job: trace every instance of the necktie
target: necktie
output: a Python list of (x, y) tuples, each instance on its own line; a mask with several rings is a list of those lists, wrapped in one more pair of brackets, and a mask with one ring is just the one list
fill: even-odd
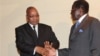
[(34, 30), (33, 29), (34, 34), (34, 38), (35, 36), (37, 39), (36, 29), (35, 31), (35, 26), (33, 26)]
[(79, 28), (78, 27), (80, 23), (78, 21), (75, 25), (75, 28)]

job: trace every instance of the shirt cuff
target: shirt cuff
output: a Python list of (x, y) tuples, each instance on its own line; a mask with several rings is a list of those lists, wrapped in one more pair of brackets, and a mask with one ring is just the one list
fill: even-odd
[(36, 48), (34, 48), (33, 56), (34, 55), (36, 54)]

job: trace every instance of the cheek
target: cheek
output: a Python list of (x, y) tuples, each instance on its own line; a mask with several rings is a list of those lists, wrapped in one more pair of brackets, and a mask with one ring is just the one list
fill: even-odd
[(75, 11), (75, 16), (77, 19), (80, 15), (80, 12), (79, 11)]
[(71, 11), (71, 16), (74, 17), (75, 17), (75, 11)]
[(81, 13), (79, 11), (75, 11), (75, 15), (79, 15)]
[(39, 20), (39, 18), (33, 18), (32, 17), (31, 22), (38, 22)]
[(34, 22), (34, 19), (33, 18), (29, 18), (28, 21), (30, 22)]
[(32, 20), (37, 21), (39, 20), (39, 17), (37, 17)]

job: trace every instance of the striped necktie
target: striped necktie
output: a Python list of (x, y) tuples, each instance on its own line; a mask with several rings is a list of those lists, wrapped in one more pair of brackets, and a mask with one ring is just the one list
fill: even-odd
[(38, 38), (37, 35), (35, 28), (35, 26), (33, 26), (34, 30), (33, 29), (34, 35), (34, 37)]

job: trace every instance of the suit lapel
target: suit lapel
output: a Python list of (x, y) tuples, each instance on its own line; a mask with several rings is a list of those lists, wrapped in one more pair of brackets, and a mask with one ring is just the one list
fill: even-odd
[(25, 29), (26, 28), (27, 33), (32, 37), (35, 38), (34, 35), (33, 30), (27, 22)]
[(41, 28), (44, 28), (40, 25), (42, 24), (38, 24), (38, 37), (39, 39), (41, 35), (42, 37), (43, 29)]
[(75, 23), (71, 28), (70, 34), (69, 38), (70, 38), (74, 35)]
[[(94, 18), (92, 18), (87, 15), (81, 23), (78, 28), (77, 27), (76, 30), (74, 26), (72, 33), (70, 37), (72, 39), (76, 37), (78, 36), (76, 35), (80, 35), (78, 34), (84, 32), (85, 29), (89, 26), (93, 19)], [(75, 25), (75, 24), (74, 23), (74, 25)]]

